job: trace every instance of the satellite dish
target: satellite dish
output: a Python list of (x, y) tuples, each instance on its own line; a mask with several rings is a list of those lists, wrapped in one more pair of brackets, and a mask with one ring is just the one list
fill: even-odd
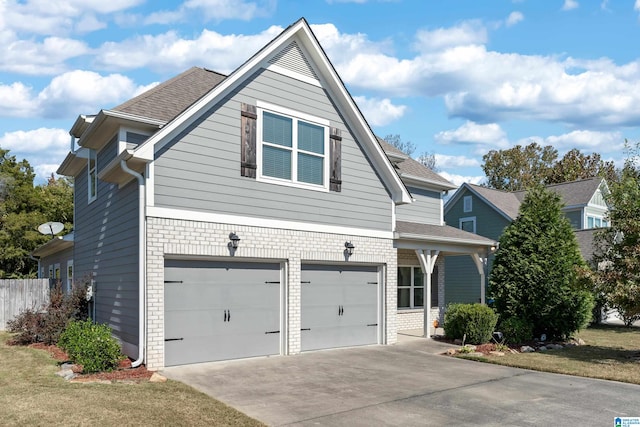
[(47, 222), (38, 226), (38, 230), (41, 234), (46, 235), (51, 235), (52, 237), (61, 232), (64, 228), (64, 224), (63, 224), (59, 222)]

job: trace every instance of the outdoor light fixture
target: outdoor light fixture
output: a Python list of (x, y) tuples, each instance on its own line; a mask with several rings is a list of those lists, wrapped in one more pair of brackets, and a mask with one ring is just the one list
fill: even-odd
[(355, 247), (351, 242), (345, 242), (345, 253), (348, 255), (346, 256), (351, 256)]
[(230, 244), (233, 249), (237, 249), (240, 241), (241, 240), (236, 233), (233, 232), (229, 234)]

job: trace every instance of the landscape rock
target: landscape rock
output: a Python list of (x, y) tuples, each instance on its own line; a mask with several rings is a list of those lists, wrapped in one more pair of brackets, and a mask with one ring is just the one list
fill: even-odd
[(156, 372), (157, 373), (153, 373), (153, 374), (149, 380), (150, 382), (155, 383), (163, 383), (167, 381), (167, 378), (160, 374)]
[(502, 357), (500, 356), (505, 356), (505, 353), (500, 351), (491, 351), (488, 353), (494, 356), (497, 356)]
[(538, 348), (538, 351), (543, 352), (544, 352), (548, 350), (547, 346), (542, 346)]
[(562, 345), (558, 344), (547, 344), (546, 347), (551, 350), (556, 350), (565, 348)]
[(523, 346), (520, 348), (520, 352), (522, 353), (526, 353), (535, 352), (535, 349), (529, 346)]
[(451, 348), (452, 349), (448, 349), (446, 352), (447, 355), (455, 355), (457, 351), (456, 350)]
[(76, 375), (73, 371), (73, 370), (69, 368), (64, 368), (66, 369), (62, 369), (56, 373), (59, 376), (65, 379), (65, 380), (69, 380), (73, 379)]

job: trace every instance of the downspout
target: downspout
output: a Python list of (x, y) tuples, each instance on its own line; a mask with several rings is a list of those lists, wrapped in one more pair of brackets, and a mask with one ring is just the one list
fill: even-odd
[(133, 176), (138, 180), (139, 188), (139, 279), (139, 340), (138, 347), (139, 351), (138, 359), (131, 363), (132, 368), (138, 367), (143, 363), (145, 350), (144, 346), (145, 342), (145, 293), (146, 283), (145, 278), (146, 262), (145, 227), (146, 223), (145, 218), (146, 217), (145, 210), (145, 186), (144, 177), (139, 173), (129, 168), (126, 163), (126, 160), (122, 159), (120, 164), (123, 171)]

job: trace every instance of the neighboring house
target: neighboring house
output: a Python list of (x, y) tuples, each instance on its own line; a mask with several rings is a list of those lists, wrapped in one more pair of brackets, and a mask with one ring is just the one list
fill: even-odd
[(255, 356), (296, 354), (302, 351), (359, 345), (396, 343), (398, 329), (421, 327), (429, 335), (432, 316), (441, 316), (444, 299), (442, 265), (435, 286), (431, 286), (433, 269), (448, 255), (469, 255), (484, 275), (483, 263), (495, 241), (444, 225), (443, 196), (453, 185), (387, 144), (377, 140), (304, 19), (293, 24), (228, 76), (195, 67), (116, 107), (90, 116), (79, 116), (70, 132), (76, 141), (57, 173), (75, 177), (74, 265), (76, 277), (90, 277), (94, 294), (95, 321), (109, 324), (126, 354), (153, 370), (166, 366)]
[[(526, 195), (526, 191), (507, 192), (466, 183), (464, 183), (446, 204), (444, 210), (446, 224), (498, 241), (504, 229), (517, 217), (521, 203)], [(593, 235), (596, 228), (609, 226), (606, 217), (608, 209), (603, 195), (607, 190), (606, 182), (600, 178), (594, 178), (546, 186), (547, 189), (558, 194), (564, 206), (562, 210), (574, 229), (584, 259), (590, 261), (593, 255)], [(481, 302), (481, 289), (477, 288), (478, 278), (474, 265), (466, 259), (452, 259), (447, 261), (445, 269), (446, 281), (446, 296), (445, 305), (454, 302)], [(489, 270), (494, 257), (489, 256)]]

